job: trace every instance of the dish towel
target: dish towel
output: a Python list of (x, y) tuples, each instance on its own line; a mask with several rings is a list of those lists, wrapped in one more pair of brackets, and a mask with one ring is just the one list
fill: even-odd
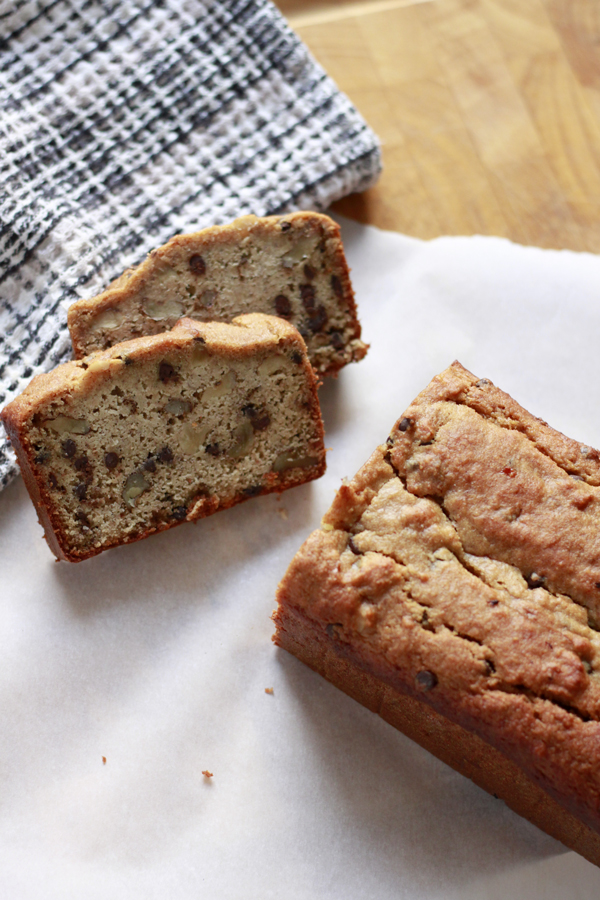
[[(65, 308), (76, 299), (100, 292), (108, 282), (177, 232), (189, 232), (248, 213), (264, 215), (304, 208), (324, 208), (337, 198), (372, 185), (380, 170), (380, 144), (352, 105), (318, 65), (269, 0), (0, 0), (0, 408), (22, 390), (33, 376), (71, 357)], [(0, 486), (5, 486), (17, 470), (14, 455), (3, 435), (0, 441)]]

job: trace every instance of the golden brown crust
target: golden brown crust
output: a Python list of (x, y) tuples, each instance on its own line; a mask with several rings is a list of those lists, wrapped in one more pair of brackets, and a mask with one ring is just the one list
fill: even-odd
[(280, 617), (306, 616), (320, 633), (325, 644), (399, 693), (424, 703), (461, 728), (486, 742), (586, 827), (600, 832), (600, 636), (596, 627), (600, 578), (600, 496), (597, 455), (532, 417), (507, 395), (454, 363), (422, 392), (395, 425), (386, 444), (377, 450), (352, 482), (342, 487), (320, 530), (311, 535), (292, 563), (279, 589)]
[(139, 335), (160, 333), (173, 326), (176, 320), (186, 315), (205, 321), (212, 319), (231, 321), (234, 316), (252, 311), (282, 315), (299, 328), (307, 343), (312, 364), (320, 375), (335, 375), (344, 364), (364, 358), (368, 346), (362, 342), (355, 301), (338, 225), (326, 215), (310, 212), (301, 212), (288, 215), (265, 217), (245, 216), (227, 225), (211, 227), (191, 235), (177, 235), (165, 245), (155, 250), (137, 267), (126, 271), (98, 296), (77, 301), (68, 310), (68, 323), (76, 358)]
[(280, 491), (320, 476), (325, 468), (323, 433), (314, 375), (301, 337), (293, 326), (276, 318), (255, 314), (239, 317), (233, 324), (181, 321), (170, 333), (129, 341), (76, 362), (66, 363), (47, 375), (36, 377), (25, 391), (2, 411), (2, 417), (51, 548), (58, 558), (79, 561), (107, 549), (207, 515), (263, 493)]
[(511, 809), (596, 865), (600, 865), (600, 835), (570, 813), (496, 748), (436, 711), (422, 700), (396, 689), (350, 659), (344, 646), (336, 643), (302, 612), (289, 606), (280, 606), (273, 617), (277, 626), (276, 643), (297, 657), (336, 686), (483, 789), (508, 805)]

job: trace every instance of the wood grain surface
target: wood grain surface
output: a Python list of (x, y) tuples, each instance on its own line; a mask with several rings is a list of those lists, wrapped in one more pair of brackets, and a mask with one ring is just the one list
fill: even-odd
[(445, 234), (495, 234), (526, 244), (600, 252), (600, 0), (275, 0), (280, 9), (314, 55), (354, 103), (382, 140), (384, 172), (376, 187), (338, 202), (336, 210), (355, 219), (426, 239)]

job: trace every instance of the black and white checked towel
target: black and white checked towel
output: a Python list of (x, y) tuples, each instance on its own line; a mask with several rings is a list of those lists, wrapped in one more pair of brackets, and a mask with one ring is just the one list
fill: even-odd
[[(188, 232), (250, 212), (262, 215), (302, 208), (322, 208), (345, 194), (368, 187), (380, 172), (380, 152), (376, 137), (267, 0), (0, 0), (0, 407), (14, 397), (36, 373), (47, 370), (70, 357), (65, 308), (79, 296), (94, 296), (113, 278), (177, 232)], [(0, 442), (0, 486), (6, 485), (16, 470), (12, 452), (3, 436)]]

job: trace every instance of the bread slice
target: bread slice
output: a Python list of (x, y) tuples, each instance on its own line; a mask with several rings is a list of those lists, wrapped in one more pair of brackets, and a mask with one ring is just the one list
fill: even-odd
[(600, 478), (600, 454), (552, 430), (491, 384), (454, 364), (418, 396), (353, 480), (340, 489), (319, 530), (313, 533), (294, 559), (279, 588), (275, 640), (341, 688), (566, 845), (600, 865)]
[(68, 311), (68, 323), (75, 354), (78, 358), (137, 336), (155, 334), (168, 330), (184, 315), (199, 321), (229, 321), (241, 314), (255, 312), (276, 315), (294, 324), (305, 339), (312, 364), (319, 375), (333, 375), (346, 363), (361, 360), (368, 348), (360, 339), (361, 333), (338, 225), (328, 217), (317, 213), (302, 212), (280, 217), (243, 217), (227, 225), (208, 228), (195, 234), (177, 236), (155, 251), (138, 267), (126, 272), (97, 297), (75, 302)]
[(275, 317), (253, 314), (236, 318), (232, 324), (182, 321), (169, 333), (128, 341), (35, 378), (27, 389), (1, 412), (50, 547), (58, 558), (78, 562), (113, 546), (140, 539), (185, 521), (197, 519), (260, 494), (286, 489), (318, 477), (326, 470), (322, 423), (316, 392), (316, 380), (301, 337), (293, 326)]

